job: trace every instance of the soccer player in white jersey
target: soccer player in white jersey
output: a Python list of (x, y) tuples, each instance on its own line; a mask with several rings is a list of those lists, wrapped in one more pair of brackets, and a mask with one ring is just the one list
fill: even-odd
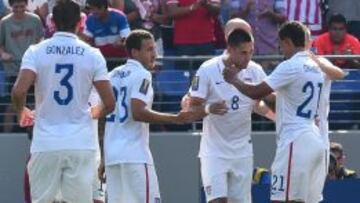
[[(202, 116), (203, 120), (203, 134), (201, 140), (199, 156), (201, 164), (201, 174), (206, 196), (207, 202), (214, 203), (251, 203), (251, 187), (253, 167), (253, 151), (251, 139), (251, 115), (253, 111), (257, 106), (258, 102), (242, 94), (230, 84), (224, 81), (222, 73), (223, 69), (229, 65), (236, 66), (238, 71), (235, 75), (243, 80), (253, 84), (261, 82), (266, 76), (261, 66), (251, 60), (254, 45), (252, 37), (250, 33), (242, 29), (234, 29), (229, 34), (227, 38), (227, 50), (223, 55), (213, 58), (203, 63), (195, 75), (190, 92), (190, 106), (201, 106), (206, 104), (205, 111)], [(218, 101), (224, 101), (228, 109), (227, 113), (223, 115), (216, 115), (212, 113), (211, 104)]]
[[(314, 181), (325, 184), (326, 178), (328, 173), (330, 154), (329, 128), (328, 120), (328, 116), (330, 108), (330, 98), (331, 84), (333, 80), (339, 80), (345, 77), (344, 71), (340, 68), (334, 65), (329, 61), (325, 58), (316, 56), (316, 55), (309, 51), (308, 54), (311, 59), (317, 64), (325, 75), (324, 78), (324, 83), (322, 87), (317, 115), (316, 119), (317, 125), (319, 128), (321, 137), (323, 141), (325, 148), (325, 158), (323, 161), (323, 167), (319, 168), (318, 175)], [(314, 190), (318, 191), (319, 197), (318, 199), (315, 198), (311, 203), (317, 203), (323, 199), (322, 194), (323, 185), (319, 188), (317, 183), (315, 185)], [(311, 43), (311, 33), (309, 29), (306, 29), (306, 49), (310, 51)]]
[[(152, 76), (150, 71), (155, 67), (156, 49), (154, 38), (150, 32), (143, 30), (133, 30), (126, 40), (126, 47), (130, 57), (127, 61), (125, 65), (115, 68), (110, 74), (110, 78), (117, 101), (115, 111), (106, 118), (104, 148), (106, 180), (107, 184), (108, 203), (117, 203), (121, 202), (136, 203), (158, 203), (161, 201), (157, 177), (151, 153), (149, 147), (149, 123), (173, 123), (178, 124), (183, 123), (193, 116), (187, 112), (181, 112), (177, 114), (160, 113), (151, 109), (154, 95), (152, 84)], [(101, 116), (101, 108), (98, 107), (97, 110)]]
[(303, 203), (308, 203), (319, 197), (318, 192), (313, 190), (313, 185), (317, 184), (321, 187), (322, 183), (312, 181), (319, 175), (315, 172), (322, 166), (322, 161), (325, 157), (325, 148), (322, 142), (319, 131), (315, 123), (315, 117), (317, 112), (321, 90), (324, 80), (321, 70), (315, 62), (307, 55), (305, 45), (305, 26), (298, 22), (286, 22), (280, 29), (279, 33), (281, 49), (287, 59), (276, 67), (276, 68), (264, 81), (257, 85), (246, 84), (246, 83), (233, 76), (235, 70), (231, 67), (225, 68), (223, 72), (225, 80), (234, 85), (239, 91), (253, 99), (259, 99), (275, 91), (276, 93), (276, 106), (277, 148), (275, 157), (272, 167), (272, 179), (271, 198), (272, 202)]
[(94, 175), (96, 142), (95, 136), (93, 136), (94, 124), (90, 113), (88, 103), (91, 89), (94, 85), (100, 95), (106, 113), (114, 111), (115, 100), (107, 74), (106, 62), (99, 50), (91, 47), (77, 38), (75, 34), (77, 25), (80, 20), (80, 9), (79, 5), (70, 0), (59, 0), (52, 11), (57, 30), (53, 37), (38, 44), (28, 48), (23, 57), (20, 72), (12, 91), (12, 98), (14, 107), (19, 116), (20, 122), (31, 114), (30, 109), (25, 107), (27, 93), (31, 85), (35, 85), (35, 107), (36, 107), (33, 137), (31, 145), (31, 156), (28, 166), (32, 200), (33, 203), (47, 203), (52, 202), (59, 190), (65, 202), (92, 203), (92, 183)]

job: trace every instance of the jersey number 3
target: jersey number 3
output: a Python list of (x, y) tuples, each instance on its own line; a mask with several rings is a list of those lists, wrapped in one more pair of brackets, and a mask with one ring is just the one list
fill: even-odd
[(61, 96), (59, 90), (55, 91), (54, 92), (53, 96), (56, 102), (60, 105), (68, 105), (73, 98), (73, 88), (70, 82), (69, 81), (73, 74), (73, 64), (56, 64), (55, 71), (56, 74), (62, 74), (62, 72), (65, 72), (64, 76), (60, 81), (60, 85), (64, 87), (64, 89), (65, 87), (67, 92), (65, 96), (63, 95)]

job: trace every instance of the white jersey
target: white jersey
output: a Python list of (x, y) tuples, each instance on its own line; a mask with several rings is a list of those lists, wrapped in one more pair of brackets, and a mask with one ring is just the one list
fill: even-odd
[(129, 59), (126, 64), (115, 69), (110, 74), (110, 78), (115, 94), (117, 100), (115, 109), (113, 113), (107, 116), (106, 120), (104, 150), (105, 148), (105, 165), (112, 165), (122, 163), (142, 163), (153, 164), (152, 156), (149, 147), (149, 124), (143, 122), (135, 121), (132, 116), (132, 112), (131, 99), (137, 99), (146, 103), (147, 107), (151, 108), (153, 100), (152, 78), (151, 73), (147, 70), (137, 61)]
[(91, 47), (79, 39), (73, 34), (62, 32), (58, 32), (51, 38), (42, 42), (37, 45), (30, 46), (23, 57), (21, 69), (28, 69), (32, 71), (36, 74), (35, 89), (35, 107), (36, 111), (35, 116), (34, 135), (31, 148), (31, 152), (38, 152), (70, 149), (71, 150), (89, 149), (96, 150), (96, 143), (93, 134), (93, 121), (89, 112), (89, 107), (88, 102), (91, 89), (94, 81), (104, 80), (108, 80), (106, 62), (99, 50)]
[[(229, 109), (228, 113), (223, 116), (210, 114), (203, 119), (203, 133), (201, 141), (199, 157), (203, 157), (238, 158), (252, 156), (253, 154), (251, 140), (251, 115), (255, 101), (244, 95), (240, 92), (232, 85), (224, 81), (222, 73), (225, 66), (223, 62), (223, 56), (219, 56), (207, 61), (200, 67), (195, 76), (193, 82), (190, 92), (190, 96), (205, 99), (208, 104), (224, 100)], [(238, 78), (249, 83), (257, 84), (263, 80), (266, 76), (261, 66), (251, 61), (246, 69), (241, 70), (238, 75)]]
[(314, 120), (317, 112), (321, 90), (324, 82), (324, 76), (317, 64), (303, 52), (298, 52), (294, 56), (278, 65), (274, 71), (264, 80), (276, 93), (276, 125), (278, 137), (278, 146), (284, 146), (294, 141), (299, 135), (310, 131), (319, 134), (316, 126)]
[[(330, 99), (331, 85), (331, 81), (326, 75), (324, 81), (324, 82), (320, 98), (318, 113), (319, 118), (320, 120), (320, 124), (319, 126), (321, 137), (323, 141), (326, 148), (327, 149), (331, 148), (330, 147), (329, 134), (329, 130), (328, 117), (330, 109)], [(329, 61), (325, 58), (319, 58), (321, 59), (323, 63), (332, 63)]]

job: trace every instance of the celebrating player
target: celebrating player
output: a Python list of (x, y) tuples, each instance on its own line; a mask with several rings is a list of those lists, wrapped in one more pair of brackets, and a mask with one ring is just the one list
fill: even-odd
[[(314, 181), (325, 184), (326, 179), (330, 162), (330, 150), (329, 131), (328, 116), (330, 108), (330, 102), (331, 80), (337, 80), (341, 79), (345, 77), (345, 73), (338, 67), (334, 65), (329, 61), (325, 58), (319, 57), (315, 55), (310, 52), (308, 52), (309, 57), (320, 67), (321, 71), (325, 74), (324, 78), (324, 82), (321, 93), (320, 97), (318, 110), (316, 120), (317, 124), (319, 127), (322, 140), (325, 147), (325, 158), (323, 161), (323, 168), (319, 168), (318, 175)], [(306, 29), (306, 49), (310, 51), (311, 43), (310, 39), (311, 37), (310, 29)], [(319, 188), (317, 184), (314, 188), (319, 194), (319, 198), (317, 199), (315, 198), (313, 203), (321, 202), (322, 198), (322, 193), (323, 185)]]
[(321, 140), (319, 132), (314, 122), (318, 107), (321, 90), (324, 80), (321, 70), (315, 62), (309, 57), (305, 51), (305, 42), (306, 28), (300, 22), (288, 22), (281, 27), (279, 33), (281, 49), (287, 59), (278, 66), (264, 81), (257, 85), (250, 85), (234, 77), (235, 69), (231, 67), (226, 68), (223, 73), (225, 80), (234, 85), (242, 93), (254, 99), (260, 99), (276, 90), (276, 119), (278, 139), (277, 140), (277, 149), (274, 161), (272, 167), (272, 177), (271, 200), (274, 202), (301, 202), (305, 203), (314, 202), (319, 198), (318, 192), (313, 190), (314, 187), (322, 187), (323, 183), (313, 181), (319, 175), (315, 172), (322, 166), (322, 162), (325, 158), (325, 148)]
[(104, 114), (114, 111), (115, 101), (107, 74), (106, 62), (99, 50), (93, 48), (78, 39), (74, 33), (80, 20), (80, 8), (78, 4), (70, 0), (59, 0), (53, 9), (53, 17), (57, 30), (53, 37), (36, 45), (29, 47), (23, 58), (20, 72), (12, 92), (13, 105), (17, 112), (20, 120), (27, 117), (31, 117), (31, 111), (25, 107), (27, 93), (31, 85), (35, 84), (35, 97), (36, 107), (33, 137), (31, 145), (31, 156), (28, 166), (32, 203), (48, 203), (53, 201), (56, 194), (60, 192), (64, 201), (68, 202), (87, 203), (92, 203), (92, 183), (94, 175), (96, 142), (95, 136), (93, 136), (94, 124), (88, 109), (88, 102), (92, 85), (96, 88), (104, 105)]
[[(133, 30), (126, 40), (126, 44), (127, 50), (130, 56), (126, 64), (115, 69), (110, 73), (110, 77), (114, 92), (117, 100), (117, 104), (114, 112), (106, 118), (104, 150), (105, 156), (105, 166), (108, 197), (108, 203), (128, 202), (135, 203), (156, 203), (160, 202), (160, 195), (157, 177), (151, 153), (149, 147), (149, 123), (168, 123), (181, 124), (191, 119), (193, 115), (188, 112), (181, 112), (177, 114), (160, 113), (151, 109), (154, 95), (152, 84), (152, 77), (150, 71), (155, 67), (156, 51), (155, 42), (152, 34), (144, 30)], [(98, 117), (102, 115), (101, 105), (93, 109), (94, 116)]]
[[(194, 77), (192, 86), (190, 92), (190, 106), (201, 106), (206, 104), (205, 112), (203, 114), (203, 133), (201, 141), (199, 156), (201, 163), (201, 173), (205, 191), (207, 202), (215, 203), (238, 202), (251, 203), (251, 186), (253, 166), (253, 151), (250, 134), (251, 134), (251, 117), (252, 111), (259, 108), (259, 102), (248, 97), (242, 94), (230, 84), (224, 81), (222, 74), (223, 69), (227, 66), (234, 66), (238, 71), (235, 75), (241, 79), (254, 84), (261, 82), (266, 76), (261, 66), (251, 60), (254, 47), (253, 39), (249, 29), (242, 29), (243, 27), (249, 28), (242, 22), (229, 23), (225, 33), (227, 40), (227, 50), (223, 55), (216, 57), (205, 62), (199, 69)], [(215, 115), (212, 111), (211, 104), (217, 101), (223, 101), (228, 108), (228, 112), (223, 115)], [(270, 110), (267, 108), (265, 114)]]

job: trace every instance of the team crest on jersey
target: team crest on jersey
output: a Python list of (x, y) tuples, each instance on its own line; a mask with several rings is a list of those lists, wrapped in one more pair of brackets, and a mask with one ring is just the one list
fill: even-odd
[(157, 196), (154, 200), (155, 203), (161, 203), (161, 199), (158, 197)]
[(143, 79), (142, 85), (141, 86), (139, 90), (139, 92), (145, 95), (147, 94), (150, 84), (150, 83), (147, 79)]
[(199, 88), (199, 76), (195, 76), (192, 81), (192, 89), (193, 91), (197, 91)]
[(206, 186), (205, 191), (207, 195), (211, 195), (212, 191), (212, 187), (210, 186)]

